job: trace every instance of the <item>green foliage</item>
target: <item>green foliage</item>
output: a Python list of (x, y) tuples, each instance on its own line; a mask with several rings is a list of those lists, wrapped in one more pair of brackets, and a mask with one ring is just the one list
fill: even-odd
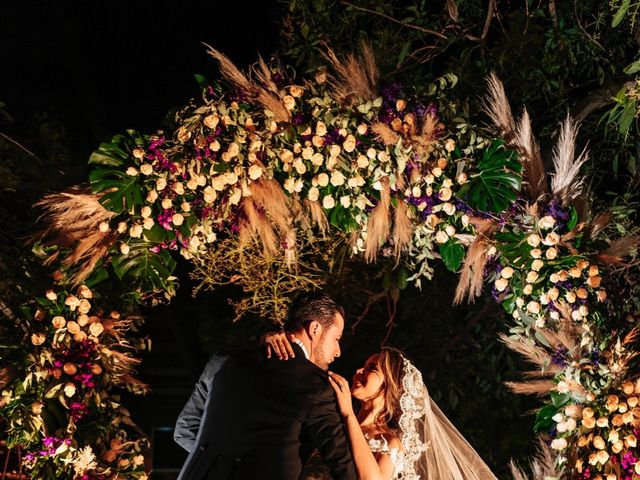
[(516, 152), (508, 150), (503, 146), (503, 141), (496, 140), (482, 152), (482, 158), (478, 165), (479, 172), (471, 176), (465, 198), (469, 205), (481, 211), (497, 213), (504, 211), (513, 204), (520, 189), (522, 180), (520, 174), (522, 167), (517, 158)]
[(176, 265), (175, 261), (167, 250), (162, 250), (158, 253), (154, 253), (150, 251), (148, 243), (144, 242), (131, 242), (129, 252), (125, 255), (115, 255), (112, 259), (112, 264), (114, 271), (120, 280), (129, 285), (132, 290), (137, 288), (140, 292), (159, 291), (173, 291), (174, 287), (171, 282), (171, 275)]
[(459, 269), (466, 253), (465, 248), (453, 238), (450, 238), (447, 242), (439, 246), (439, 252), (442, 260), (448, 270), (455, 272)]

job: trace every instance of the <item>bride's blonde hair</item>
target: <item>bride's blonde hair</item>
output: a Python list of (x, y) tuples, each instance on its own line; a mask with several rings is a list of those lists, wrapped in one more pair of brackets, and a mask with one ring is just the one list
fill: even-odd
[(400, 401), (403, 391), (402, 382), (403, 374), (403, 353), (396, 349), (391, 347), (384, 347), (379, 354), (378, 359), (378, 366), (383, 376), (384, 382), (382, 386), (384, 399), (384, 405), (382, 409), (376, 416), (375, 423), (380, 427), (387, 427), (393, 429), (398, 428), (398, 422), (401, 412), (400, 405)]

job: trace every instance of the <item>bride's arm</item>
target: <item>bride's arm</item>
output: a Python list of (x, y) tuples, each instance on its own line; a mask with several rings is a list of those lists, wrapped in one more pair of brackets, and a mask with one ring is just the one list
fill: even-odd
[(348, 383), (344, 378), (334, 373), (330, 372), (329, 379), (331, 384), (335, 391), (340, 411), (344, 418), (358, 476), (359, 480), (387, 480), (391, 479), (395, 468), (389, 456), (387, 455), (379, 455), (378, 461), (374, 455), (361, 428), (353, 409), (350, 390)]

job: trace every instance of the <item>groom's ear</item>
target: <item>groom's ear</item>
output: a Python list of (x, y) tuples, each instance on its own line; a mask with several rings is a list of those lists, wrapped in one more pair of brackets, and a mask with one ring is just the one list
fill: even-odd
[(308, 337), (312, 340), (317, 340), (320, 336), (322, 333), (322, 325), (317, 321), (311, 321), (311, 322), (307, 324), (307, 333)]

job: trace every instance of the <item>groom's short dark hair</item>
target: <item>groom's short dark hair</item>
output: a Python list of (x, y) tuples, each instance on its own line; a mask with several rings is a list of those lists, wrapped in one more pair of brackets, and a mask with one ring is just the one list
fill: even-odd
[(344, 309), (338, 304), (328, 295), (325, 292), (319, 291), (301, 293), (291, 303), (283, 326), (285, 331), (295, 332), (301, 329), (313, 321), (318, 321), (325, 328), (330, 327), (335, 321), (335, 316), (338, 312), (344, 319)]

